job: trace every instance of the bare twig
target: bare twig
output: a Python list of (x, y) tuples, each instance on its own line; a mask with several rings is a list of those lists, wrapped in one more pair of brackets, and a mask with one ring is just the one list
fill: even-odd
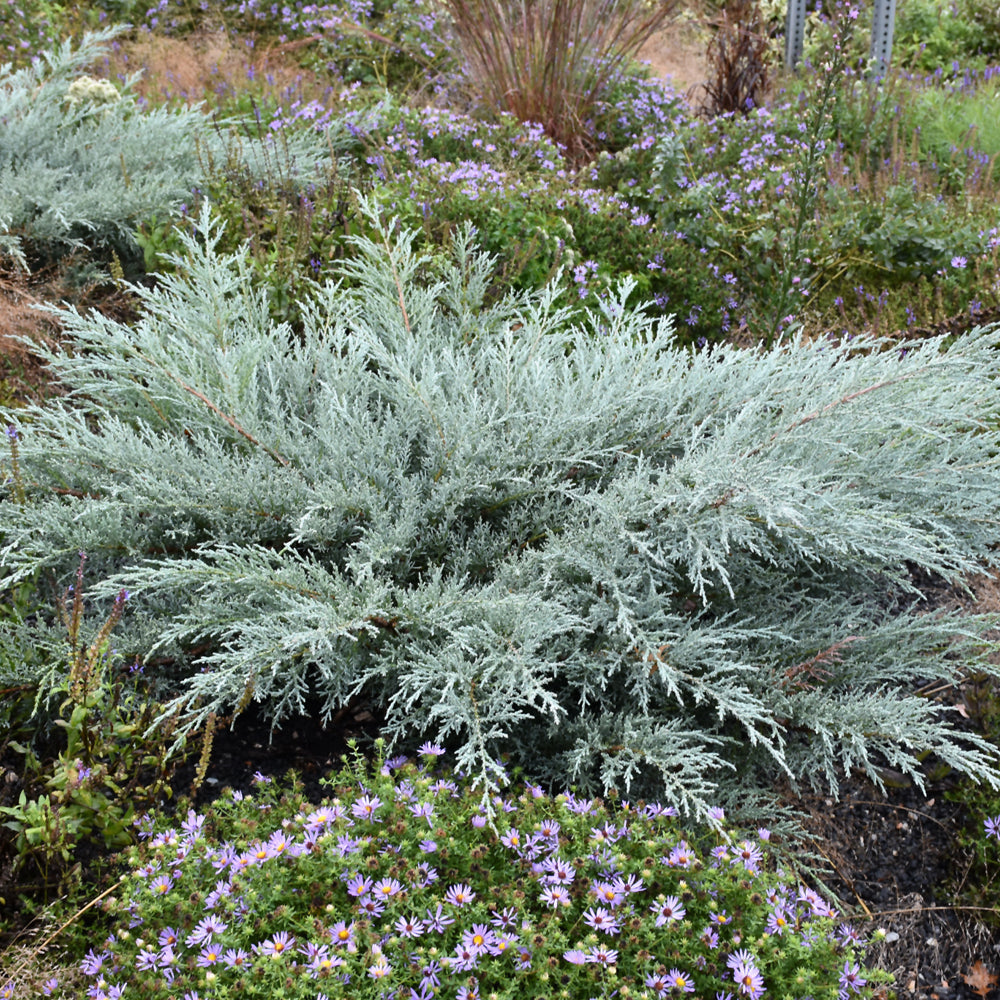
[(198, 390), (190, 386), (163, 366), (144, 356), (144, 359), (160, 368), (165, 374), (181, 388), (203, 402), (214, 413), (221, 418), (239, 434), (251, 443), (258, 447), (284, 467), (290, 467), (290, 461), (278, 452), (258, 440), (238, 423), (231, 415), (227, 414)]

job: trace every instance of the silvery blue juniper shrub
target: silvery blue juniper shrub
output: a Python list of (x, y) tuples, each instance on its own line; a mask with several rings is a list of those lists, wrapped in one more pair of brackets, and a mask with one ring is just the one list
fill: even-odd
[(358, 238), (342, 284), (318, 285), (303, 306), (301, 333), (270, 321), (265, 296), (250, 285), (246, 252), (221, 255), (208, 209), (157, 289), (135, 289), (145, 312), (134, 326), (63, 310), (66, 343), (47, 357), (68, 395), (16, 414), (22, 500), (0, 502), (4, 584), (50, 575), (66, 582), (85, 550), (97, 595), (129, 590), (133, 651), (174, 666), (167, 712), (180, 710), (188, 728), (258, 701), (277, 723), (310, 707), (326, 719), (359, 694), (385, 712), (385, 734), (400, 746), (431, 737), (454, 748), (457, 764), (485, 789), (495, 785), (501, 752), (545, 786), (650, 795), (696, 814), (784, 778), (837, 789), (838, 775), (855, 769), (879, 784), (886, 766), (920, 781), (927, 753), (980, 780), (997, 782), (994, 750), (949, 722), (950, 708), (919, 693), (925, 683), (957, 683), (969, 669), (995, 674), (984, 636), (993, 619), (926, 612), (914, 571), (958, 580), (997, 561), (1000, 329), (978, 329), (949, 343), (938, 337), (903, 351), (873, 340), (789, 342), (770, 350), (723, 347), (695, 353), (675, 346), (670, 325), (628, 305), (628, 286), (593, 312), (561, 305), (553, 288), (486, 303), (493, 262), (474, 252), (468, 229), (456, 237), (452, 258), (413, 252), (413, 234), (380, 224), (371, 208), (373, 239)]

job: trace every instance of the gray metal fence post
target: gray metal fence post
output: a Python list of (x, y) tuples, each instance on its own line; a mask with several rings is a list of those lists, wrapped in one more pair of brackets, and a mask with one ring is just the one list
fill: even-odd
[(806, 0), (788, 0), (785, 39), (785, 66), (793, 70), (802, 57), (806, 14)]
[(894, 23), (896, 0), (875, 0), (870, 53), (874, 74), (881, 77), (886, 74), (890, 61)]

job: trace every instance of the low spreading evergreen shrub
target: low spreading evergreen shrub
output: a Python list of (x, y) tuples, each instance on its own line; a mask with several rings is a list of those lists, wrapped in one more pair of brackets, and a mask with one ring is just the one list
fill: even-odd
[(997, 782), (993, 747), (949, 723), (951, 709), (920, 693), (976, 670), (997, 673), (984, 654), (990, 618), (923, 613), (912, 570), (953, 579), (996, 562), (1000, 437), (1000, 330), (978, 330), (949, 344), (935, 338), (903, 352), (863, 337), (842, 344), (793, 340), (769, 351), (719, 348), (695, 354), (674, 345), (670, 325), (628, 307), (628, 288), (580, 320), (550, 289), (484, 304), (493, 262), (473, 252), (469, 231), (456, 235), (452, 260), (413, 252), (413, 234), (382, 227), (369, 206), (374, 240), (358, 237), (342, 285), (316, 286), (297, 332), (269, 321), (267, 299), (249, 282), (247, 252), (220, 256), (208, 211), (156, 290), (135, 289), (146, 309), (135, 327), (63, 310), (67, 341), (47, 358), (69, 394), (17, 415), (18, 462), (0, 507), (4, 585), (50, 573), (67, 584), (83, 550), (106, 599), (132, 592), (117, 648), (176, 663), (174, 701), (189, 726), (264, 701), (276, 722), (313, 704), (327, 717), (360, 692), (384, 709), (389, 738), (450, 741), (460, 767), (479, 783), (494, 781), (501, 751), (543, 784), (655, 794), (697, 814), (772, 781), (775, 775), (836, 788), (841, 765), (879, 781), (886, 765), (919, 780), (928, 753), (981, 780)]

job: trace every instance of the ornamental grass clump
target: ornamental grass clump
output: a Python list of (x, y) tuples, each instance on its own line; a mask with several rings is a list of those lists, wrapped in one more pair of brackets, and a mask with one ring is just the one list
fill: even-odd
[(513, 114), (522, 121), (541, 124), (549, 136), (567, 148), (567, 154), (573, 162), (584, 162), (595, 148), (584, 124), (598, 111), (610, 81), (672, 14), (675, 4), (669, 0), (650, 5), (633, 0), (446, 0), (445, 8), (453, 21), (457, 52), (467, 84), (477, 103)]
[(104, 904), (92, 947), (80, 965), (90, 997), (207, 998), (400, 1000), (634, 997), (638, 1000), (695, 995), (723, 1000), (757, 1000), (762, 996), (827, 1000), (869, 997), (886, 975), (861, 968), (862, 938), (818, 894), (773, 866), (767, 856), (767, 830), (748, 836), (726, 829), (720, 809), (713, 828), (696, 833), (680, 828), (674, 809), (655, 802), (607, 805), (567, 792), (551, 798), (535, 785), (506, 784), (493, 798), (498, 823), (489, 825), (481, 795), (450, 772), (429, 767), (442, 748), (425, 744), (418, 764), (399, 757), (372, 768), (356, 762), (326, 780), (334, 796), (317, 804), (305, 801), (299, 784), (281, 790), (260, 775), (251, 796), (228, 791), (202, 813), (190, 809), (183, 820), (144, 822), (142, 844), (125, 855), (126, 873)]

